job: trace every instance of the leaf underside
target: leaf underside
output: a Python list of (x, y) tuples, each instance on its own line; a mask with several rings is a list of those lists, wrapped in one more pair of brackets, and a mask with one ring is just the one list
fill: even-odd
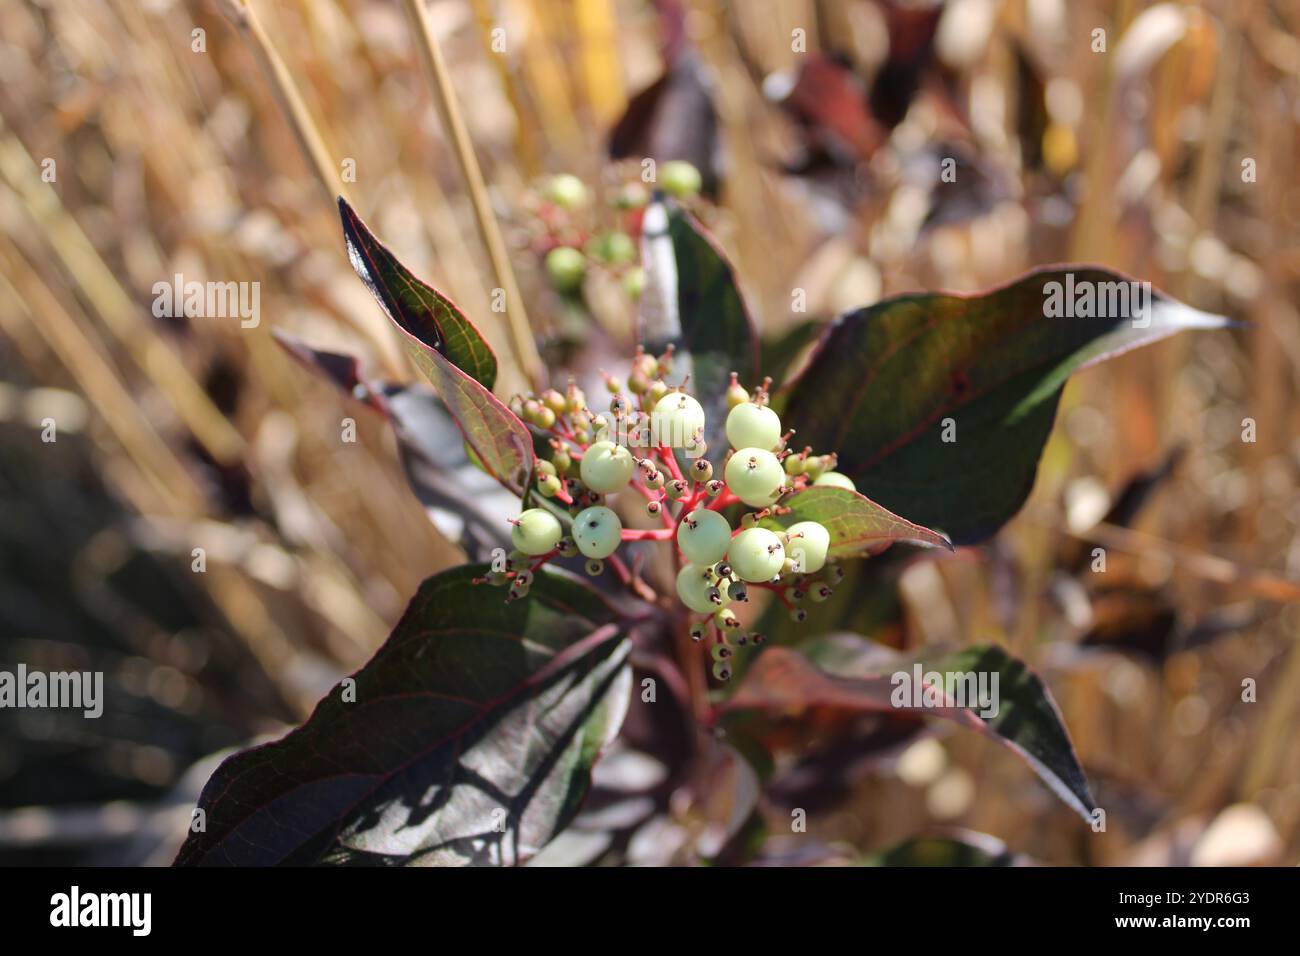
[(204, 788), (198, 805), (206, 814), (206, 830), (190, 834), (177, 857), (176, 865), (368, 864), (383, 865), (512, 865), (533, 855), (572, 820), (589, 786), (591, 765), (617, 733), (628, 705), (632, 674), (626, 663), (630, 648), (607, 602), (583, 583), (563, 575), (539, 572), (527, 600), (504, 605), (501, 590), (471, 584), (485, 566), (463, 566), (426, 580), (387, 642), (358, 674), (350, 699), (347, 681), (320, 702), (306, 723), (279, 741), (234, 755), (222, 764)]

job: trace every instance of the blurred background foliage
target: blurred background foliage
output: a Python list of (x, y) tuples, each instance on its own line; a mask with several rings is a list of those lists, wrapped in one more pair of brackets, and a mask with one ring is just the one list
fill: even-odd
[[(863, 727), (856, 751), (824, 754), (812, 743), (762, 807), (775, 834), (789, 828), (786, 805), (811, 807), (808, 834), (768, 839), (762, 856), (774, 861), (1145, 863), (1295, 862), (1300, 851), (1300, 670), (1295, 600), (1300, 579), (1299, 198), (1295, 168), (1300, 123), (1300, 2), (1146, 3), (1092, 0), (955, 0), (945, 5), (839, 0), (436, 0), (427, 7), (483, 170), (533, 328), (551, 368), (583, 340), (625, 335), (631, 310), (593, 275), (579, 304), (550, 290), (537, 252), (538, 181), (572, 171), (605, 195), (636, 175), (639, 154), (696, 161), (712, 197), (697, 208), (732, 256), (765, 337), (768, 367), (796, 365), (817, 326), (841, 311), (913, 289), (979, 290), (1051, 261), (1093, 261), (1150, 281), (1198, 308), (1244, 321), (1230, 333), (1180, 336), (1079, 375), (1066, 394), (1029, 504), (993, 544), (940, 560), (876, 559), (818, 613), (821, 627), (854, 629), (897, 647), (993, 640), (1036, 666), (1054, 690), (1109, 826), (1093, 835), (1010, 755), (981, 738), (939, 736), (896, 747), (887, 728)], [(502, 359), (502, 396), (522, 385), (470, 197), (421, 73), (420, 55), (398, 0), (5, 0), (0, 26), (0, 666), (105, 671), (106, 714), (95, 722), (57, 711), (0, 712), (0, 862), (169, 862), (215, 751), (283, 730), (376, 648), (423, 577), (463, 560), (407, 488), (391, 428), (276, 348), (273, 328), (362, 359), (369, 373), (400, 383), (415, 376), (347, 262), (333, 197), (343, 191), (388, 245), (477, 322)], [(179, 272), (189, 279), (260, 283), (261, 323), (153, 318), (153, 286)], [(644, 862), (671, 860), (675, 841), (662, 819), (639, 840)], [(987, 834), (959, 853), (931, 838), (955, 826)], [(945, 157), (959, 159), (955, 188), (939, 177)], [(1107, 551), (1105, 576), (1089, 571), (1095, 546)], [(356, 419), (357, 443), (339, 441), (343, 419)], [(1242, 679), (1258, 682), (1258, 702), (1242, 702)], [(192, 548), (206, 549), (207, 571), (192, 573)], [(40, 440), (45, 418), (58, 422), (58, 442)]]

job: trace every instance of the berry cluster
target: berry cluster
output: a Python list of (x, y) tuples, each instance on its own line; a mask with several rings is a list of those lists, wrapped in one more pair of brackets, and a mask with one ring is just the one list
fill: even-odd
[[(805, 619), (804, 600), (824, 601), (844, 575), (828, 558), (830, 534), (820, 522), (802, 520), (777, 531), (763, 525), (763, 519), (789, 512), (780, 503), (795, 491), (813, 484), (853, 488), (852, 480), (834, 470), (835, 455), (813, 455), (810, 447), (794, 453), (788, 446), (794, 432), (783, 432), (780, 418), (768, 403), (769, 379), (751, 393), (732, 375), (727, 394), (726, 436), (729, 446), (719, 479), (706, 455), (704, 408), (682, 385), (669, 386), (674, 352), (655, 357), (638, 348), (626, 384), (606, 375), (610, 400), (607, 414), (592, 411), (582, 390), (572, 381), (564, 393), (549, 388), (538, 396), (514, 396), (510, 406), (524, 421), (549, 438), (550, 457), (537, 460), (534, 491), (556, 505), (530, 508), (512, 520), (513, 554), (484, 581), (509, 586), (508, 601), (525, 596), (538, 568), (555, 557), (585, 556), (588, 574), (602, 574), (608, 561), (624, 583), (631, 584), (634, 576), (616, 552), (624, 541), (664, 540), (675, 543), (677, 596), (692, 614), (691, 635), (696, 641), (712, 635), (715, 679), (728, 679), (733, 644), (760, 643), (762, 635), (745, 633), (731, 605), (747, 602), (751, 588), (772, 590), (797, 622)], [(647, 514), (660, 520), (661, 528), (625, 529), (618, 513), (606, 504), (607, 497), (627, 490), (643, 496)]]
[[(590, 189), (575, 175), (565, 173), (549, 177), (538, 192), (533, 228), (538, 230), (533, 243), (542, 257), (546, 275), (553, 288), (562, 295), (575, 296), (579, 293), (592, 263), (621, 277), (624, 292), (633, 300), (639, 298), (645, 283), (644, 271), (637, 263), (639, 256), (636, 239), (639, 233), (641, 212), (650, 200), (650, 189), (640, 181), (627, 182), (613, 191), (609, 203), (621, 213), (622, 221), (617, 229), (600, 229), (593, 219)], [(703, 182), (699, 171), (686, 161), (674, 160), (665, 163), (659, 168), (657, 186), (679, 199), (688, 199), (698, 194)]]

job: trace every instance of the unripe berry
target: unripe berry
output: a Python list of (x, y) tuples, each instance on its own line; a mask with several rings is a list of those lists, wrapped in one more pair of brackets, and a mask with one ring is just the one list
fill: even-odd
[(771, 581), (781, 570), (785, 559), (784, 548), (779, 537), (773, 532), (764, 528), (753, 528), (739, 532), (732, 540), (727, 553), (728, 562), (736, 575), (745, 581), (755, 583)]
[(534, 576), (532, 572), (528, 570), (517, 572), (514, 581), (515, 586), (520, 589), (527, 590), (533, 582)]
[(537, 459), (535, 467), (539, 476), (553, 476), (557, 475), (557, 469), (553, 462), (543, 459)]
[(608, 441), (598, 441), (588, 448), (580, 463), (580, 475), (583, 482), (589, 489), (598, 493), (611, 493), (619, 490), (627, 485), (631, 478), (635, 464), (633, 457), (626, 448)]
[(709, 497), (716, 497), (720, 495), (725, 486), (721, 480), (717, 479), (713, 479), (706, 483), (706, 491)]
[(724, 661), (715, 661), (712, 667), (712, 673), (715, 679), (725, 682), (729, 680), (732, 675), (731, 669), (728, 663)]
[(832, 587), (824, 583), (820, 583), (813, 586), (810, 596), (813, 601), (818, 603), (823, 602), (829, 598), (833, 593)]
[(743, 386), (739, 384), (736, 374), (732, 373), (730, 384), (726, 392), (726, 401), (729, 408), (733, 408), (749, 401), (749, 394)]
[(691, 477), (694, 481), (702, 483), (709, 481), (712, 478), (713, 472), (712, 464), (705, 459), (701, 458), (695, 460), (692, 464), (690, 470)]
[(654, 440), (657, 444), (672, 447), (683, 447), (705, 426), (705, 412), (695, 398), (683, 392), (670, 392), (657, 402), (651, 416), (651, 424)]
[(825, 471), (818, 476), (814, 481), (814, 485), (819, 486), (825, 486), (843, 488), (852, 491), (856, 491), (856, 487), (853, 481), (847, 476), (841, 473), (834, 471)]
[(525, 510), (515, 521), (511, 531), (512, 544), (525, 555), (534, 556), (546, 553), (554, 549), (562, 536), (563, 530), (558, 519), (548, 511), (538, 508)]
[(679, 598), (691, 610), (700, 613), (710, 613), (718, 610), (719, 604), (714, 602), (714, 597), (719, 598), (724, 607), (728, 599), (728, 582), (724, 581), (716, 583), (712, 582), (706, 569), (694, 564), (686, 563), (676, 577), (676, 587)]
[(568, 405), (566, 397), (557, 390), (553, 388), (549, 388), (544, 391), (540, 397), (543, 403), (557, 415), (561, 415), (566, 413), (568, 409)]
[(556, 475), (550, 474), (540, 476), (537, 482), (537, 486), (539, 493), (548, 498), (553, 497), (559, 493), (562, 487), (560, 479)]
[(534, 424), (543, 429), (551, 429), (555, 424), (557, 416), (553, 410), (548, 406), (544, 405), (540, 405), (534, 419)]
[(715, 643), (711, 648), (711, 656), (714, 661), (722, 661), (731, 657), (733, 653), (730, 647), (724, 643)]
[(660, 502), (656, 500), (652, 500), (647, 503), (646, 509), (648, 514), (653, 517), (659, 515), (662, 509), (662, 506)]
[(779, 417), (770, 407), (747, 401), (732, 408), (726, 419), (725, 429), (728, 440), (736, 448), (756, 447), (768, 450), (774, 449), (781, 441), (781, 423)]
[(696, 642), (702, 641), (705, 636), (705, 629), (703, 625), (697, 624), (691, 627), (689, 634), (692, 640)]
[(597, 258), (607, 263), (618, 265), (630, 263), (637, 257), (637, 248), (635, 243), (627, 233), (620, 231), (614, 231), (603, 234), (592, 240), (588, 247), (588, 251)]
[(628, 270), (625, 274), (622, 281), (624, 291), (627, 296), (634, 300), (639, 300), (644, 290), (646, 278), (644, 269), (638, 266)]
[(702, 187), (702, 178), (698, 169), (688, 162), (681, 160), (672, 160), (662, 164), (659, 173), (659, 184), (668, 193), (677, 198), (688, 198), (697, 195)]
[(569, 537), (563, 537), (557, 546), (562, 557), (569, 558), (576, 557), (579, 553), (576, 543)]
[(813, 574), (821, 571), (825, 565), (830, 544), (830, 536), (828, 530), (820, 523), (813, 521), (800, 521), (786, 529), (787, 545), (787, 553), (794, 558), (797, 570), (802, 573)]
[(729, 630), (739, 629), (739, 620), (729, 608), (723, 608), (715, 613), (714, 618), (714, 622), (718, 627)]
[(644, 479), (644, 486), (651, 490), (657, 490), (664, 487), (665, 479), (661, 471), (656, 470), (650, 475)]
[(587, 574), (594, 577), (598, 576), (603, 573), (604, 567), (603, 561), (598, 559), (591, 559), (586, 562), (584, 567)]
[(586, 260), (581, 251), (570, 247), (561, 246), (550, 250), (545, 259), (545, 269), (552, 284), (556, 290), (564, 293), (576, 291), (582, 284), (585, 274)]
[(689, 562), (703, 567), (716, 563), (724, 557), (731, 542), (731, 528), (725, 517), (718, 512), (700, 508), (691, 512), (680, 522), (676, 535), (676, 542), (679, 549)]
[(785, 474), (780, 462), (772, 452), (756, 447), (742, 447), (733, 453), (725, 468), (726, 484), (744, 503), (753, 507), (765, 507), (774, 503), (777, 499), (785, 478)]
[(805, 461), (800, 455), (791, 454), (784, 459), (783, 466), (787, 475), (794, 477), (804, 473), (805, 469)]
[(646, 205), (650, 198), (649, 193), (641, 183), (633, 182), (625, 185), (620, 189), (615, 203), (619, 208), (626, 209), (640, 208)]
[(565, 209), (572, 210), (586, 205), (588, 193), (585, 184), (577, 177), (571, 174), (559, 174), (550, 178), (544, 189), (544, 197), (549, 201)]
[(791, 620), (797, 623), (802, 623), (806, 620), (808, 615), (806, 609), (798, 607), (791, 610), (789, 615)]
[(615, 552), (621, 542), (622, 524), (615, 511), (603, 506), (595, 506), (584, 509), (573, 518), (572, 536), (580, 552), (588, 558), (603, 559)]

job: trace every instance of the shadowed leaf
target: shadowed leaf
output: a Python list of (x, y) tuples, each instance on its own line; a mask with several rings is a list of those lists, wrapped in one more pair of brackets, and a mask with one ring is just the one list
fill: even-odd
[[(1042, 681), (1026, 665), (995, 646), (976, 646), (945, 655), (922, 655), (919, 660), (892, 655), (887, 650), (861, 640), (846, 644), (841, 635), (803, 653), (784, 647), (770, 647), (758, 657), (731, 698), (723, 706), (723, 712), (752, 710), (789, 716), (810, 712), (900, 712), (941, 717), (991, 736), (1021, 756), (1059, 798), (1087, 820), (1095, 805), (1057, 706)], [(920, 687), (933, 681), (936, 673), (941, 680), (948, 675), (963, 675), (972, 687), (981, 676), (994, 704), (983, 714), (972, 689), (964, 701), (940, 687), (932, 694), (924, 695)]]
[(504, 604), (501, 590), (471, 583), (486, 567), (464, 566), (426, 580), (386, 643), (363, 669), (322, 700), (304, 725), (278, 741), (226, 759), (204, 788), (198, 804), (206, 813), (206, 831), (190, 834), (177, 858), (177, 865), (254, 865), (314, 863), (452, 865), (517, 863), (533, 855), (572, 819), (588, 789), (591, 765), (617, 733), (628, 705), (632, 674), (625, 662), (630, 650), (610, 606), (597, 593), (569, 576), (539, 572), (527, 600)]
[(725, 393), (732, 371), (739, 373), (742, 383), (752, 385), (757, 374), (758, 336), (739, 289), (734, 269), (714, 240), (695, 219), (677, 205), (658, 200), (649, 206), (644, 219), (643, 250), (647, 281), (639, 318), (642, 342), (657, 353), (671, 343), (677, 347), (680, 358), (673, 372), (674, 379), (690, 373), (690, 389), (704, 408), (709, 423), (706, 440), (712, 448), (724, 448), (721, 431), (726, 415)]
[[(807, 368), (791, 388), (783, 418), (798, 426), (800, 442), (839, 455), (838, 470), (851, 476), (862, 493), (915, 522), (944, 531), (959, 545), (988, 539), (1015, 514), (1029, 494), (1063, 387), (1072, 371), (1184, 329), (1221, 327), (1227, 319), (1197, 311), (1155, 292), (1144, 315), (1140, 315), (1127, 278), (1100, 269), (1039, 269), (1010, 285), (979, 296), (924, 294), (897, 297), (840, 317), (824, 337)], [(1086, 288), (1107, 318), (1048, 317), (1050, 305), (1073, 301), (1077, 314)]]

